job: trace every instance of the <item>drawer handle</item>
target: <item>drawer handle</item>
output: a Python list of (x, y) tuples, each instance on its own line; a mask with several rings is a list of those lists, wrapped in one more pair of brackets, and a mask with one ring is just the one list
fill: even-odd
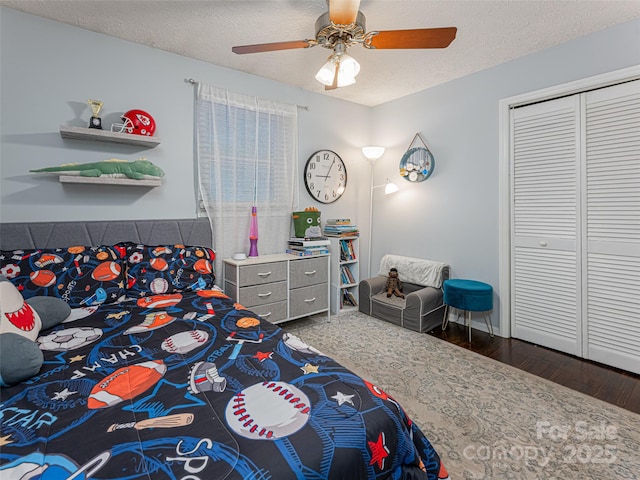
[(266, 318), (272, 315), (272, 312), (268, 312), (268, 313), (261, 314), (260, 316), (264, 318)]
[(266, 297), (270, 296), (272, 293), (273, 292), (269, 292), (267, 293), (259, 293), (258, 296), (259, 297), (263, 298)]
[(311, 299), (305, 299), (304, 301), (307, 303), (311, 303), (315, 302), (315, 301), (317, 297), (315, 297)]
[(270, 271), (268, 272), (261, 272), (263, 273), (258, 272), (257, 275), (263, 278), (268, 276), (271, 275), (272, 272)]
[(318, 272), (316, 271), (318, 270), (316, 270), (312, 271), (304, 272), (305, 275), (313, 275)]

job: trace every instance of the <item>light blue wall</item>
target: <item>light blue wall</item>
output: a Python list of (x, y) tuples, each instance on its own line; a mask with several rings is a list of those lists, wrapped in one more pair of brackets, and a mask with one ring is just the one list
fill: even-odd
[[(477, 279), (491, 284), (497, 290), (499, 283), (498, 259), (499, 209), (498, 185), (499, 181), (498, 104), (501, 99), (640, 64), (640, 21), (633, 21), (576, 40), (403, 98), (374, 108), (372, 112), (375, 137), (379, 143), (387, 147), (387, 151), (376, 167), (376, 183), (381, 183), (387, 175), (398, 181), (403, 190), (388, 198), (379, 193), (374, 202), (372, 265), (378, 265), (382, 255), (389, 252), (444, 261), (452, 265), (452, 277)], [(417, 131), (422, 134), (437, 160), (434, 174), (422, 183), (412, 184), (397, 176), (398, 163)], [(498, 326), (499, 310), (498, 303), (494, 302), (493, 324)]]
[[(369, 108), (221, 67), (0, 7), (0, 134), (0, 222), (60, 220), (98, 220), (161, 218), (193, 218), (196, 214), (196, 198), (194, 184), (193, 87), (184, 80), (188, 78), (257, 96), (307, 106), (309, 110), (299, 109), (299, 153), (301, 168), (314, 151), (327, 147), (339, 153), (349, 168), (350, 179), (346, 194), (335, 204), (324, 206), (311, 199), (301, 184), (299, 207), (315, 206), (321, 209), (324, 218), (335, 216), (351, 216), (357, 219), (359, 200), (358, 176), (365, 163), (359, 149), (369, 142)], [(134, 160), (143, 155), (166, 171), (163, 187), (150, 189), (138, 187), (69, 185), (59, 183), (56, 176), (29, 174), (29, 169), (75, 162), (83, 163), (115, 158)], [(152, 114), (158, 125), (156, 135), (163, 142), (154, 149), (63, 139), (59, 135), (59, 125), (86, 126), (91, 113), (86, 102), (90, 98), (102, 100), (104, 104), (101, 116), (106, 129), (126, 110), (140, 108)]]
[[(344, 158), (350, 175), (346, 194), (332, 205), (319, 205), (308, 196), (301, 182), (298, 207), (317, 206), (325, 218), (351, 216), (361, 228), (361, 273), (366, 274), (370, 166), (360, 153), (361, 146), (374, 143), (388, 148), (374, 168), (375, 184), (381, 184), (388, 176), (403, 189), (397, 194), (385, 198), (381, 188), (374, 191), (372, 268), (375, 273), (382, 254), (389, 252), (450, 262), (454, 276), (480, 279), (498, 287), (498, 103), (499, 99), (634, 65), (640, 64), (640, 21), (627, 23), (374, 108), (364, 107), (267, 80), (0, 7), (0, 222), (63, 220), (174, 218), (195, 216), (193, 129), (193, 88), (183, 81), (188, 78), (263, 97), (309, 106), (309, 110), (299, 110), (299, 155), (300, 171), (310, 154), (319, 149), (332, 148)], [(161, 166), (168, 174), (161, 188), (93, 187), (59, 184), (56, 179), (29, 174), (28, 169), (70, 162), (98, 161), (115, 156), (130, 160), (142, 155)], [(89, 97), (105, 101), (103, 119), (108, 126), (121, 111), (142, 107), (155, 117), (162, 144), (153, 150), (133, 150), (129, 147), (62, 140), (57, 130), (60, 124), (83, 126), (91, 114), (85, 102)], [(435, 174), (424, 183), (412, 184), (398, 177), (398, 163), (417, 131), (423, 135), (436, 157)], [(499, 311), (497, 301), (493, 316), (494, 325), (498, 325)]]

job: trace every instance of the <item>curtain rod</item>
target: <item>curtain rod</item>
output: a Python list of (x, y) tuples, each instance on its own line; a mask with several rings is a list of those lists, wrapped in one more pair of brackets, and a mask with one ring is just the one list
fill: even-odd
[[(192, 78), (187, 78), (189, 79), (185, 79), (185, 83), (188, 83), (194, 85), (199, 82)], [(304, 105), (296, 104), (296, 107), (303, 109), (308, 111), (310, 107), (308, 105)]]

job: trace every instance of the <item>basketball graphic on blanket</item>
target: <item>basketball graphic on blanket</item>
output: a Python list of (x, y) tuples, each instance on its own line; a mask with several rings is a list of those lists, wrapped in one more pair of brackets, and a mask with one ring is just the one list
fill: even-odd
[(296, 387), (285, 382), (277, 381), (266, 381), (246, 388), (236, 394), (226, 406), (225, 417), (228, 425), (234, 432), (248, 439), (275, 440), (295, 433), (306, 425), (311, 409), (309, 400), (305, 393)]
[(88, 409), (100, 409), (112, 406), (131, 399), (144, 392), (153, 386), (163, 377), (167, 370), (166, 364), (159, 360), (154, 360), (120, 368), (97, 383), (92, 389), (87, 402)]
[(176, 353), (185, 354), (204, 344), (208, 341), (209, 337), (208, 332), (201, 330), (194, 330), (190, 331), (185, 331), (172, 335), (164, 340), (161, 345), (162, 349), (170, 353)]
[(108, 261), (102, 263), (95, 267), (91, 275), (93, 279), (100, 281), (107, 282), (113, 280), (120, 275), (121, 271), (121, 266), (117, 263), (112, 261)]
[(168, 268), (168, 264), (166, 260), (162, 258), (152, 258), (149, 263), (152, 268), (158, 271), (166, 271)]

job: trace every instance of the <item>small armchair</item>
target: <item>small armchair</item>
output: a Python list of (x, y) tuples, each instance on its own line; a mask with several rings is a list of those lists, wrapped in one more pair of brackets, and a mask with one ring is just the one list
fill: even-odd
[[(404, 327), (419, 332), (427, 332), (438, 326), (442, 326), (442, 316), (444, 307), (442, 285), (444, 280), (448, 279), (450, 270), (449, 265), (439, 262), (396, 255), (387, 254), (382, 257), (378, 276), (364, 280), (359, 283), (359, 311), (366, 314)], [(397, 268), (403, 287), (404, 299), (395, 296), (387, 297), (385, 289), (388, 271), (393, 267)]]

